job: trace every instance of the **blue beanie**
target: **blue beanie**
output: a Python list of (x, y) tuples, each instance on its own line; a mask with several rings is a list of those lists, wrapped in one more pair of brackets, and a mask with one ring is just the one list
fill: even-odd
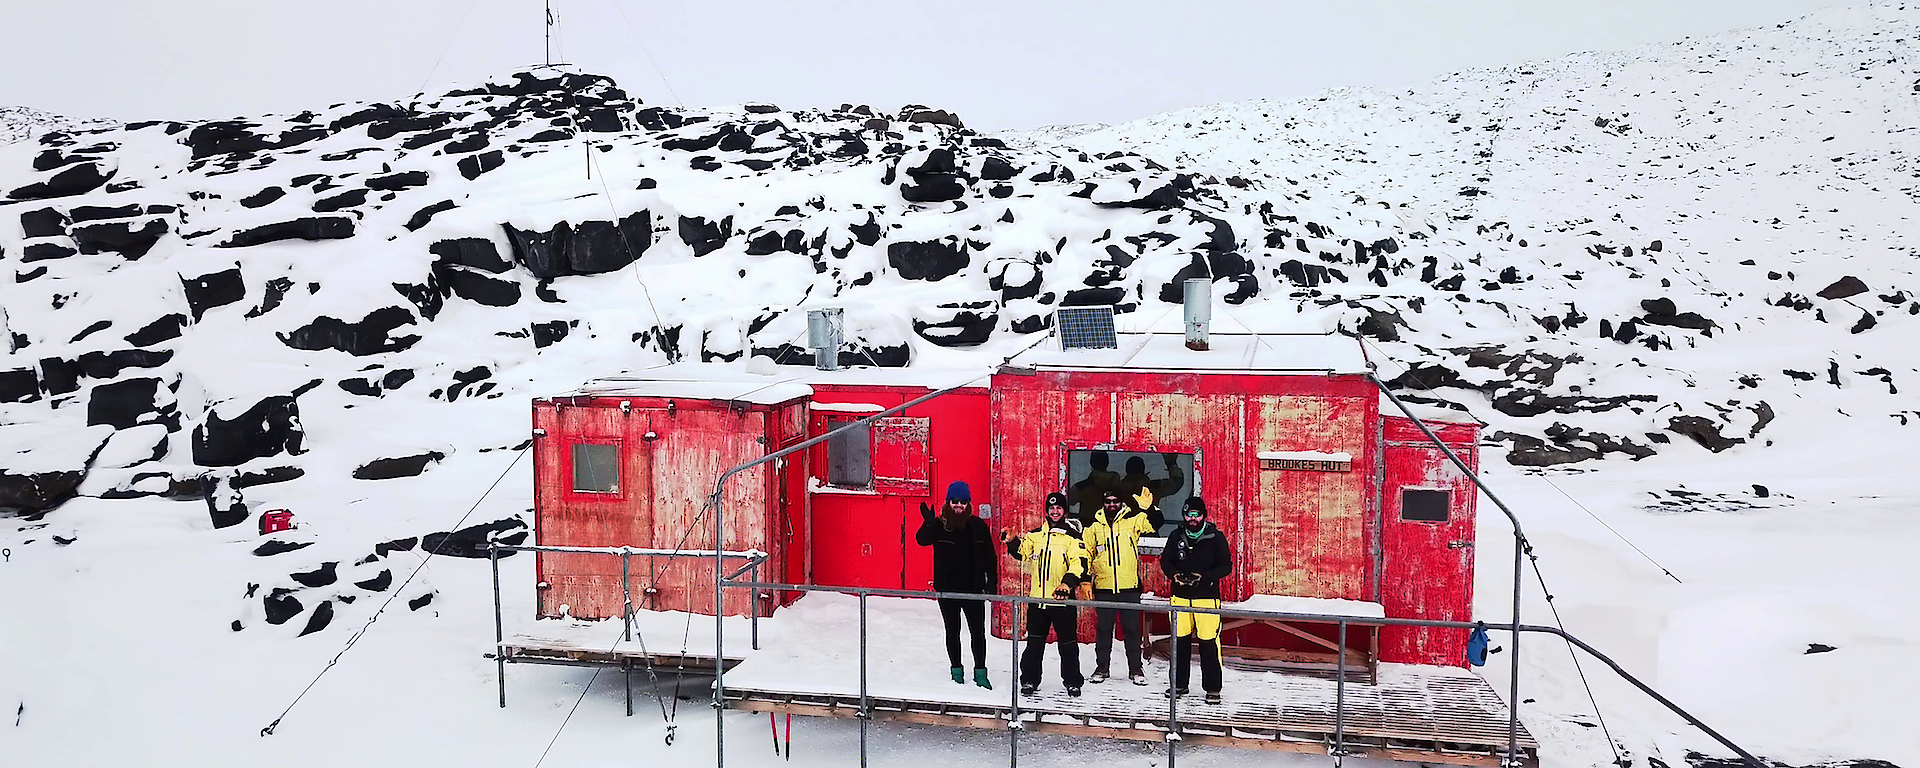
[(956, 500), (965, 501), (971, 504), (971, 496), (969, 487), (965, 481), (955, 481), (949, 485), (946, 495), (946, 500), (951, 501)]

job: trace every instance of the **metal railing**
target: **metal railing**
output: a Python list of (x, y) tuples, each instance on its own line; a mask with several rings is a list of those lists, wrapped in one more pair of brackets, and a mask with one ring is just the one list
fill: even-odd
[[(1017, 768), (1019, 732), (1024, 728), (1020, 714), (1018, 657), (1022, 640), (1019, 605), (1058, 605), (1167, 614), (1170, 620), (1181, 613), (1272, 621), (1288, 621), (1336, 625), (1338, 642), (1333, 742), (1328, 753), (1337, 759), (1355, 754), (1347, 750), (1345, 721), (1346, 641), (1348, 626), (1389, 626), (1472, 630), (1483, 624), (1471, 622), (1268, 611), (1254, 609), (1144, 606), (1140, 604), (991, 594), (933, 592), (895, 589), (839, 587), (736, 580), (724, 579), (720, 586), (755, 590), (838, 593), (855, 596), (859, 600), (860, 622), (859, 710), (861, 766), (867, 766), (867, 725), (872, 713), (868, 687), (867, 598), (872, 597), (970, 600), (991, 603), (1005, 603), (1014, 608), (1009, 641), (1014, 649), (1013, 689), (1009, 699), (1010, 768)], [(1485, 624), (1486, 629), (1509, 631), (1515, 634), (1536, 633), (1558, 636), (1608, 666), (1620, 677), (1681, 718), (1739, 755), (1752, 768), (1769, 768), (1765, 763), (1630, 673), (1610, 657), (1558, 627), (1520, 624)], [(1169, 695), (1168, 768), (1174, 768), (1178, 735), (1178, 697)], [(1503, 764), (1522, 765), (1517, 718), (1510, 718), (1507, 749)], [(716, 675), (712, 706), (721, 711), (726, 706), (721, 677)], [(1519, 699), (1508, 702), (1509, 713), (1517, 711)], [(1169, 668), (1168, 690), (1172, 691), (1174, 670)]]
[[(622, 607), (623, 625), (621, 642), (631, 642), (633, 638), (634, 614), (631, 585), (631, 561), (633, 557), (659, 558), (683, 558), (704, 560), (745, 559), (747, 563), (724, 576), (727, 581), (746, 574), (758, 582), (759, 569), (770, 557), (761, 551), (671, 550), (626, 547), (584, 547), (517, 545), (489, 542), (487, 546), (492, 573), (496, 638), (495, 658), (498, 685), (499, 707), (506, 707), (505, 665), (509, 662), (504, 633), (503, 602), (500, 581), (499, 557), (501, 552), (525, 551), (570, 554), (618, 556), (621, 560)], [(759, 650), (760, 590), (755, 589), (750, 604), (751, 648)], [(631, 688), (631, 663), (623, 661), (621, 665), (627, 676), (627, 715), (633, 715)], [(519, 659), (536, 663), (562, 663), (548, 660)], [(715, 614), (722, 614), (721, 604), (716, 603)], [(716, 655), (723, 655), (716, 639)], [(680, 652), (683, 657), (687, 649), (683, 647)]]

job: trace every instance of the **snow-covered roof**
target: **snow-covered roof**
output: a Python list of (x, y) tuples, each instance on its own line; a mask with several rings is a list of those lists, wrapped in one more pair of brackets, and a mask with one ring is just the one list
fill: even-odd
[[(1414, 417), (1425, 423), (1447, 423), (1480, 425), (1484, 423), (1469, 412), (1423, 403), (1411, 402), (1402, 397), (1401, 400)], [(1383, 393), (1379, 398), (1379, 407), (1382, 414), (1391, 417), (1403, 417), (1407, 416)]]
[(663, 397), (735, 401), (756, 404), (777, 404), (813, 395), (815, 385), (921, 386), (933, 390), (970, 385), (985, 389), (991, 369), (977, 368), (850, 367), (835, 371), (823, 371), (809, 367), (791, 366), (760, 368), (740, 363), (680, 363), (588, 381), (571, 392), (557, 393), (553, 396), (638, 397)]
[(1260, 334), (1212, 334), (1209, 351), (1188, 350), (1182, 333), (1120, 333), (1118, 349), (1094, 350), (1068, 350), (1037, 348), (1013, 357), (1009, 365), (1039, 369), (1231, 372), (1246, 373), (1327, 373), (1360, 374), (1368, 372), (1367, 361), (1358, 342), (1349, 337), (1327, 333)]

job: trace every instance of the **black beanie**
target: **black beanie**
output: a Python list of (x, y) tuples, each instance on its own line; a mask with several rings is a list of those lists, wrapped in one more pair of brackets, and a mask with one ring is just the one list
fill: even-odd
[(1183, 515), (1187, 510), (1198, 511), (1204, 519), (1208, 513), (1206, 505), (1200, 497), (1196, 496), (1190, 496), (1183, 504)]
[(1045, 507), (1052, 507), (1057, 506), (1063, 508), (1068, 508), (1068, 498), (1064, 493), (1058, 492), (1052, 492), (1047, 495), (1045, 503)]

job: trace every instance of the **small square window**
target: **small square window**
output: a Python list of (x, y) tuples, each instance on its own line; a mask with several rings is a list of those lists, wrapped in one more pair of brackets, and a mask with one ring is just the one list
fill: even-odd
[(620, 490), (619, 446), (614, 444), (577, 444), (572, 447), (572, 489), (577, 492), (618, 494)]
[(1400, 518), (1404, 521), (1435, 522), (1445, 522), (1449, 521), (1450, 501), (1450, 491), (1444, 490), (1420, 489), (1403, 489)]
[[(853, 488), (869, 488), (872, 484), (871, 447), (870, 431), (864, 424), (832, 436), (826, 442), (828, 470), (827, 481), (830, 485)], [(829, 420), (827, 426), (829, 430), (838, 428), (854, 420), (850, 419)]]

